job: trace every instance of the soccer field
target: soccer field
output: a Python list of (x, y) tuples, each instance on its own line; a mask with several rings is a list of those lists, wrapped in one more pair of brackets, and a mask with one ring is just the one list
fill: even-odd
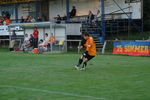
[(50, 54), (36, 55), (32, 54), (20, 53), (0, 52), (0, 100), (150, 100), (150, 57), (137, 57), (125, 56), (103, 55), (99, 55), (90, 62), (86, 71), (78, 71), (74, 69), (74, 65), (76, 64), (78, 59), (80, 55), (78, 54)]

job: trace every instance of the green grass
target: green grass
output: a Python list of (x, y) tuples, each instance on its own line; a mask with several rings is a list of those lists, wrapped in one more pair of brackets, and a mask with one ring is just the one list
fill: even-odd
[(148, 57), (137, 57), (125, 56), (103, 55), (99, 55), (92, 60), (89, 64), (87, 71), (80, 71), (74, 70), (73, 66), (75, 65), (80, 55), (78, 54), (56, 54), (38, 55), (23, 53), (13, 53), (2, 51), (0, 51), (0, 100), (150, 100), (150, 58)]

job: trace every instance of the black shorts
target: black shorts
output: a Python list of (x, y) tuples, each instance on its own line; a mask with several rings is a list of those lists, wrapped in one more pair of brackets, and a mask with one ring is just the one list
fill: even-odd
[(94, 58), (96, 56), (90, 56), (89, 54), (85, 53), (83, 53), (83, 56), (88, 59), (88, 61)]

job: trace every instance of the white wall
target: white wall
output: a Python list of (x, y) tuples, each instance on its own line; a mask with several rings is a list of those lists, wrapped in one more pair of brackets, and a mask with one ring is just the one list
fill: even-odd
[[(70, 10), (71, 10), (73, 5), (76, 6), (77, 10), (77, 15), (87, 15), (89, 10), (90, 10), (95, 14), (96, 14), (97, 10), (101, 8), (101, 4), (100, 0), (70, 0)], [(58, 15), (58, 14), (62, 16), (64, 16), (65, 13), (66, 15), (66, 3), (65, 1), (67, 0), (52, 0), (54, 1), (49, 1), (49, 7), (50, 15), (49, 13), (50, 19), (52, 19)], [(131, 6), (133, 6), (129, 9), (126, 9), (125, 12), (130, 12), (128, 11), (132, 12), (132, 18), (135, 19), (140, 19), (141, 17), (141, 3), (139, 2), (137, 3), (131, 3), (130, 7)], [(118, 8), (117, 5), (112, 1), (114, 0), (106, 0), (105, 3), (105, 9), (106, 14), (115, 11), (119, 10), (119, 6)], [(125, 0), (116, 0), (117, 3), (123, 8), (125, 8), (129, 6), (129, 5), (125, 3)], [(127, 16), (123, 16), (123, 18), (127, 18)], [(122, 11), (121, 11), (117, 13), (122, 13)]]

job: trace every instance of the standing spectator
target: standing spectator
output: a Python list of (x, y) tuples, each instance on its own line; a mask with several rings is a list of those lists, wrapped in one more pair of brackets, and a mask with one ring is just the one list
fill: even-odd
[(72, 18), (76, 16), (76, 8), (77, 7), (73, 6), (71, 11), (70, 14), (70, 18)]
[(92, 11), (89, 10), (88, 19), (88, 23), (91, 24), (94, 18), (94, 13), (93, 15)]
[(39, 32), (37, 28), (36, 26), (33, 32), (34, 42), (34, 48), (37, 48), (38, 46), (38, 38)]
[(22, 15), (20, 22), (20, 23), (24, 23), (25, 21)]
[(11, 37), (11, 40), (9, 46), (10, 51), (14, 51), (14, 48), (17, 36), (14, 30)]

